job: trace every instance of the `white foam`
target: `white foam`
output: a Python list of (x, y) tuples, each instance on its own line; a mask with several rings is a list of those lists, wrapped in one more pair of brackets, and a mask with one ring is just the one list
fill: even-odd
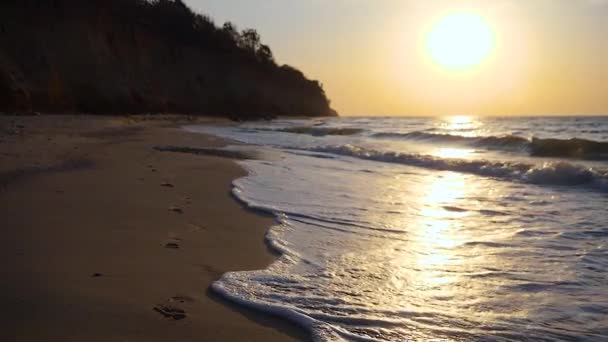
[(331, 146), (315, 147), (308, 150), (316, 152), (327, 153), (369, 160), (392, 163), (449, 171), (465, 172), (483, 176), (493, 177), (521, 181), (534, 184), (563, 185), (588, 185), (602, 191), (608, 191), (608, 170), (598, 171), (592, 168), (563, 161), (551, 162), (546, 162), (539, 164), (488, 161), (484, 160), (448, 159), (427, 155), (381, 151), (362, 148), (351, 145), (342, 145), (340, 146)]

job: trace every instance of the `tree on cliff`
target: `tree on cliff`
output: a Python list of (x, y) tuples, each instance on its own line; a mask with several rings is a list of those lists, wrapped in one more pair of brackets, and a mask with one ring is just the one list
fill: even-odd
[(240, 35), (238, 31), (238, 30), (234, 24), (230, 22), (226, 22), (223, 26), (222, 30), (236, 45), (240, 39)]
[(273, 54), (269, 46), (263, 44), (257, 49), (256, 54), (258, 58), (262, 63), (271, 64), (276, 64), (274, 58)]
[(257, 51), (261, 43), (260, 42), (261, 38), (257, 31), (253, 29), (245, 29), (241, 34), (239, 45), (243, 48), (253, 53)]

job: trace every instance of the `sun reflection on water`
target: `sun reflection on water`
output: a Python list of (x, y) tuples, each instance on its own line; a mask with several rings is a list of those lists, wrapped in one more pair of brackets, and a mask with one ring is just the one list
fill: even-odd
[[(419, 230), (417, 233), (419, 237), (418, 244), (425, 244), (419, 249), (426, 252), (416, 261), (420, 267), (435, 267), (458, 261), (449, 253), (449, 249), (459, 244), (460, 238), (455, 235), (459, 227), (459, 220), (465, 217), (469, 214), (454, 207), (449, 207), (465, 194), (466, 188), (463, 175), (455, 173), (450, 173), (441, 178), (438, 178), (430, 184), (421, 199), (422, 210), (420, 212), (420, 219), (418, 223)], [(421, 274), (425, 274), (424, 270)]]
[[(439, 297), (448, 297), (457, 295), (457, 289), (450, 285), (457, 282), (459, 276), (457, 272), (450, 271), (461, 267), (466, 261), (459, 255), (454, 252), (456, 248), (465, 242), (468, 237), (466, 231), (462, 229), (463, 223), (470, 213), (458, 206), (460, 201), (471, 191), (471, 185), (467, 183), (467, 176), (457, 173), (445, 173), (440, 176), (435, 175), (426, 178), (427, 182), (420, 184), (419, 192), (420, 197), (417, 201), (420, 207), (417, 215), (418, 219), (410, 225), (412, 237), (406, 249), (418, 251), (414, 254), (403, 255), (401, 272), (408, 272), (409, 286), (414, 289), (421, 303), (430, 302)], [(402, 303), (407, 306), (411, 303)]]
[(483, 125), (482, 121), (472, 116), (462, 115), (453, 116), (442, 118), (439, 126), (449, 134), (455, 134), (465, 136), (474, 136), (478, 134), (474, 133), (479, 130)]
[[(441, 127), (441, 135), (449, 135), (465, 137), (472, 137), (477, 136), (477, 132), (483, 125), (483, 123), (473, 117), (464, 115), (457, 116), (454, 116), (442, 118), (439, 127)], [(451, 146), (449, 147), (441, 146), (443, 147), (433, 149), (429, 154), (435, 157), (450, 159), (465, 159), (470, 157), (475, 151), (474, 149), (462, 147), (455, 147)]]
[(431, 155), (437, 157), (444, 158), (461, 159), (465, 159), (471, 156), (471, 154), (475, 152), (474, 151), (473, 149), (451, 148), (441, 148), (432, 152)]
[(454, 126), (464, 125), (469, 124), (473, 121), (473, 118), (470, 116), (463, 115), (459, 115), (457, 116), (453, 116), (448, 118), (449, 122)]

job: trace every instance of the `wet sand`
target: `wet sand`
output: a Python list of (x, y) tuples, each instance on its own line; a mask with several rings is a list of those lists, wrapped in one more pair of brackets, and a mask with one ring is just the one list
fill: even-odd
[(151, 120), (119, 118), (60, 116), (0, 117), (0, 216), (2, 220), (0, 259), (2, 278), (0, 285), (0, 341), (278, 341), (305, 340), (309, 337), (300, 329), (279, 319), (232, 305), (208, 291), (209, 285), (227, 271), (258, 269), (270, 264), (275, 257), (264, 244), (264, 234), (274, 220), (246, 210), (230, 196), (231, 181), (246, 174), (227, 156), (214, 156), (158, 150), (156, 146), (189, 146), (203, 148), (222, 146), (225, 142), (216, 138), (186, 133), (177, 129), (175, 119)]

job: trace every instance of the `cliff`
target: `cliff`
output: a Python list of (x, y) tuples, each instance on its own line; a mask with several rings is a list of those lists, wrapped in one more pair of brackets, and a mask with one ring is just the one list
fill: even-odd
[(336, 116), (319, 82), (308, 79), (294, 67), (277, 65), (268, 46), (261, 44), (259, 35), (253, 30), (238, 31), (230, 22), (219, 28), (208, 17), (194, 13), (180, 0), (3, 0), (0, 4), (0, 112), (92, 113), (109, 114), (166, 112), (226, 116), (245, 119), (283, 115)]

